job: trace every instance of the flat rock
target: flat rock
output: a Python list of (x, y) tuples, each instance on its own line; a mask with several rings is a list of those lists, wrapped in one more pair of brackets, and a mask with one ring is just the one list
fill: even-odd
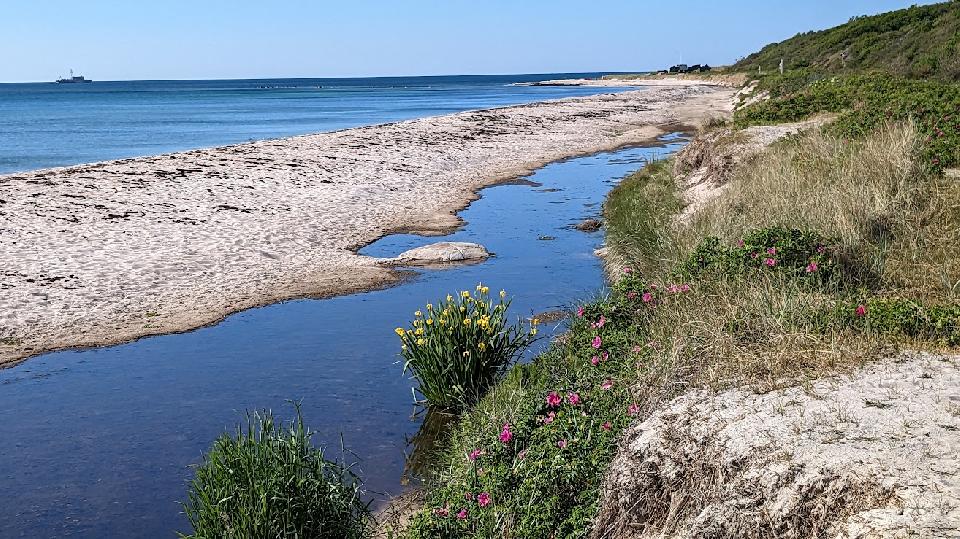
[(588, 232), (592, 232), (596, 231), (600, 229), (602, 225), (601, 221), (596, 219), (588, 218), (575, 225), (574, 229), (581, 231)]
[(395, 266), (429, 266), (480, 262), (492, 255), (480, 244), (466, 242), (439, 242), (406, 251), (396, 257), (381, 260), (380, 264)]

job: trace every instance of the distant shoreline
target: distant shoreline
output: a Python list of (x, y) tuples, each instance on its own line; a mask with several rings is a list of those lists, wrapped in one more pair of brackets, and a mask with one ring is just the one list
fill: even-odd
[(0, 176), (0, 257), (9, 262), (0, 278), (4, 293), (0, 298), (0, 366), (51, 350), (114, 344), (152, 335), (186, 331), (219, 321), (231, 313), (292, 298), (339, 295), (394, 284), (403, 274), (355, 252), (360, 247), (397, 230), (438, 235), (459, 226), (455, 212), (476, 198), (477, 189), (524, 175), (555, 160), (642, 143), (681, 125), (693, 126), (711, 116), (730, 112), (733, 90), (689, 84), (475, 111), (332, 132)]
[(667, 75), (649, 74), (639, 74), (637, 75), (607, 75), (596, 79), (584, 78), (547, 80), (525, 83), (516, 83), (515, 86), (574, 86), (597, 87), (677, 87), (694, 86), (741, 87), (745, 81), (745, 77), (741, 74), (728, 75), (722, 74), (671, 74)]

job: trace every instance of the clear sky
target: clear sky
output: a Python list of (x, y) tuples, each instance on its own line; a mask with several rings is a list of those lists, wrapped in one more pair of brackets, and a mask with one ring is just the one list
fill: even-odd
[(918, 2), (881, 0), (419, 0), (0, 0), (0, 82), (49, 81), (71, 68), (97, 80), (367, 76), (394, 75), (535, 73), (649, 70), (679, 62), (727, 64), (769, 42), (782, 40), (802, 31), (825, 28), (847, 21), (851, 16), (899, 9)]

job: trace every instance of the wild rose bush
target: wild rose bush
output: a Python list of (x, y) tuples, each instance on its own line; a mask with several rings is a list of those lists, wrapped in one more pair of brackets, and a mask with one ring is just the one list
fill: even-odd
[(841, 276), (841, 265), (837, 263), (837, 257), (833, 247), (834, 241), (815, 232), (776, 227), (751, 230), (734, 245), (724, 245), (718, 237), (706, 237), (680, 266), (678, 274), (688, 276), (697, 276), (704, 272), (738, 276), (751, 268), (783, 272), (822, 284), (834, 281)]
[(434, 304), (426, 304), (425, 309), (416, 311), (410, 328), (395, 329), (401, 341), (401, 355), (404, 361), (404, 372), (411, 371), (418, 384), (417, 389), (428, 406), (457, 411), (474, 404), (502, 374), (515, 358), (536, 338), (538, 321), (534, 318), (526, 330), (520, 323), (512, 324), (506, 318), (510, 303), (503, 290), (496, 301), (489, 297), (489, 288), (480, 284), (472, 295), (467, 289)]
[(869, 297), (867, 298), (852, 298), (838, 302), (832, 307), (814, 314), (815, 324), (823, 331), (834, 329), (850, 329), (869, 334), (887, 337), (905, 337), (940, 342), (949, 346), (960, 346), (960, 304), (942, 304), (928, 305), (920, 301), (896, 297)]

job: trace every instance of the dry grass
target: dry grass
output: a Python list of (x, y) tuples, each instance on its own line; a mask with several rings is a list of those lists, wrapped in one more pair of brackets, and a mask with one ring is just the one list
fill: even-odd
[(960, 280), (960, 241), (956, 182), (936, 177), (922, 167), (916, 158), (917, 136), (912, 124), (888, 125), (861, 141), (844, 141), (815, 131), (774, 146), (748, 167), (739, 167), (727, 195), (702, 210), (679, 235), (683, 247), (689, 249), (706, 236), (716, 236), (734, 242), (750, 229), (774, 226), (816, 230), (839, 240), (842, 252), (859, 263), (862, 277), (883, 288), (955, 298)]

